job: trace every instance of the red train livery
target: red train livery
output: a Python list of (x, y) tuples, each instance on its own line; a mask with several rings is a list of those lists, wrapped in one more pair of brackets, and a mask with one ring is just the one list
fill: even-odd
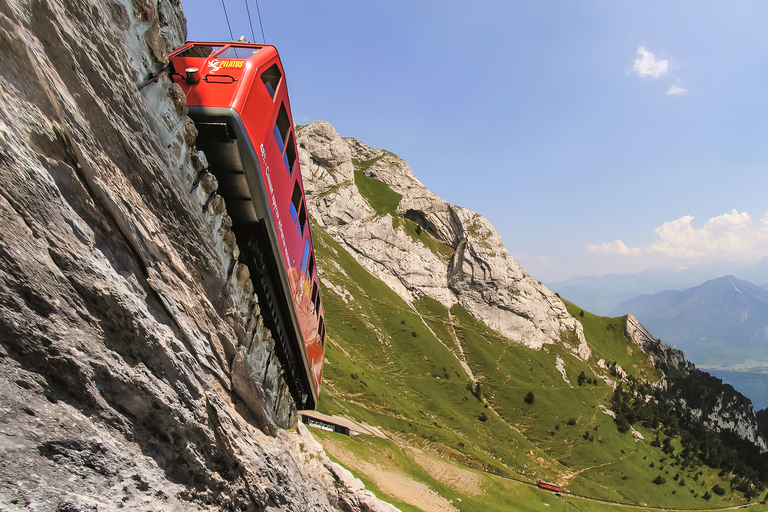
[(218, 193), (224, 197), (243, 260), (249, 266), (264, 312), (266, 303), (271, 314), (268, 320), (277, 341), (276, 348), (288, 375), (286, 379), (299, 409), (314, 408), (319, 394), (326, 329), (311, 235), (284, 72), (278, 53), (273, 46), (242, 43), (189, 42), (169, 55), (172, 66), (171, 76), (185, 91), (190, 115), (199, 130), (197, 145), (204, 150), (219, 184)]
[(556, 484), (547, 482), (542, 480), (538, 480), (537, 482), (537, 486), (541, 488), (556, 492), (561, 492), (562, 490), (561, 486), (560, 486)]

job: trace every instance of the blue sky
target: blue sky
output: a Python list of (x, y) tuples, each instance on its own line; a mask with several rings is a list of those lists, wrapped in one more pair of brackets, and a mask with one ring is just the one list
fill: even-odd
[[(551, 282), (577, 275), (634, 272), (653, 266), (683, 267), (723, 259), (755, 261), (768, 252), (768, 1), (734, 2), (540, 1), (304, 1), (259, 0), (266, 42), (277, 46), (285, 66), (295, 122), (306, 124), (319, 118), (330, 122), (341, 134), (396, 153), (408, 162), (419, 180), (444, 199), (484, 214), (500, 232), (510, 253), (537, 279)], [(230, 35), (220, 0), (183, 0), (190, 40), (229, 40)], [(255, 0), (225, 0), (234, 37), (253, 39), (245, 5), (251, 10), (256, 42), (262, 42)]]

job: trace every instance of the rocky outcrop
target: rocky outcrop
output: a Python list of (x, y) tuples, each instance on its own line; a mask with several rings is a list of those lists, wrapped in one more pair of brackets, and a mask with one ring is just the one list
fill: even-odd
[[(652, 335), (633, 315), (628, 314), (625, 324), (625, 334), (628, 339), (632, 341), (640, 347), (642, 351), (650, 356), (653, 366), (657, 368), (669, 368), (685, 372), (693, 371), (695, 367), (691, 362), (686, 359), (684, 353), (680, 350), (671, 347)], [(666, 388), (666, 380), (662, 380), (661, 385)]]
[[(485, 218), (469, 210), (444, 201), (418, 181), (407, 164), (397, 156), (380, 149), (373, 149), (356, 139), (342, 139), (328, 122), (318, 121), (300, 129), (297, 140), (310, 210), (318, 223), (357, 259), (359, 263), (409, 302), (424, 296), (437, 300), (447, 307), (459, 304), (476, 317), (509, 339), (533, 348), (560, 341), (563, 333), (575, 333), (574, 351), (584, 359), (590, 355), (580, 324), (571, 317), (560, 299), (526, 273), (508, 253), (498, 233)], [(366, 200), (355, 185), (355, 165), (367, 175), (380, 181), (401, 196), (394, 213), (378, 213)], [(409, 221), (415, 223), (417, 235), (424, 231), (429, 235), (430, 244), (408, 232), (405, 224)]]
[(195, 126), (187, 117), (183, 92), (165, 76), (149, 81), (167, 60), (167, 51), (184, 42), (184, 17), (177, 0), (11, 0), (0, 3), (0, 37), (4, 60), (0, 70), (0, 403), (0, 507), (4, 510), (274, 510), (391, 510), (366, 494), (339, 484), (322, 452), (300, 425), (295, 432), (277, 428), (294, 425), (297, 416), (273, 351), (274, 341), (263, 323), (246, 267), (237, 262), (239, 252), (224, 202), (215, 193), (217, 180), (207, 172), (205, 156), (194, 149)]
[(683, 352), (667, 345), (659, 339), (654, 337), (631, 313), (626, 319), (625, 332), (627, 338), (638, 345), (651, 358), (653, 366), (662, 372), (662, 377), (658, 385), (669, 393), (665, 395), (675, 403), (676, 410), (687, 417), (688, 422), (702, 425), (715, 432), (730, 431), (739, 439), (752, 443), (761, 452), (768, 452), (768, 442), (760, 433), (758, 421), (750, 401), (727, 384), (697, 369), (694, 364), (687, 360)]

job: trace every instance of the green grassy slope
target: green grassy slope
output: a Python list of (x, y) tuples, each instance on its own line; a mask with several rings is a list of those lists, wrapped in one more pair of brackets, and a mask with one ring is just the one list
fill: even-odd
[[(593, 355), (587, 362), (580, 359), (569, 349), (569, 338), (538, 351), (507, 341), (456, 305), (450, 309), (427, 297), (410, 305), (365, 270), (321, 228), (313, 224), (316, 254), (324, 284), (323, 294), (328, 332), (323, 390), (318, 407), (321, 412), (347, 416), (387, 430), (393, 441), (352, 438), (322, 432), (317, 435), (380, 467), (395, 467), (450, 500), (458, 510), (541, 510), (545, 503), (549, 510), (608, 510), (613, 505), (567, 496), (561, 498), (531, 486), (539, 478), (561, 483), (567, 491), (596, 499), (682, 509), (707, 509), (748, 503), (731, 489), (727, 478), (704, 466), (683, 469), (673, 454), (666, 454), (650, 444), (657, 434), (636, 424), (634, 432), (620, 433), (608, 411), (613, 393), (610, 373), (604, 363), (616, 362), (630, 374), (654, 383), (659, 377), (645, 354), (624, 337), (624, 318), (598, 318), (566, 302), (568, 309), (582, 324)], [(410, 447), (422, 449), (477, 475), (479, 489), (470, 490), (431, 474), (415, 462)], [(405, 510), (420, 509), (382, 490), (364, 468), (356, 472), (373, 489)], [(728, 491), (722, 496), (714, 495), (706, 502), (702, 496), (717, 483)], [(472, 380), (459, 359), (463, 359), (477, 382)], [(659, 475), (667, 481), (661, 485), (652, 482)], [(525, 403), (526, 394), (533, 393), (533, 403)], [(381, 209), (393, 214), (391, 204)], [(341, 464), (353, 465), (340, 457)]]

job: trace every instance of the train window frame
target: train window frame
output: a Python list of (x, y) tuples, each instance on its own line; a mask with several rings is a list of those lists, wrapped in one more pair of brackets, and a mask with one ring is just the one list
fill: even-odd
[(289, 210), (295, 224), (298, 226), (299, 220), (299, 214), (302, 203), (302, 198), (301, 189), (298, 184), (298, 182), (295, 182), (294, 189), (292, 193), (290, 207), (289, 205)]
[(302, 198), (298, 215), (298, 226), (299, 232), (303, 235), (306, 227), (307, 221), (307, 211), (305, 202)]
[(294, 183), (294, 187), (289, 208), (290, 213), (299, 232), (303, 237), (307, 222), (307, 211), (302, 191), (297, 179)]
[(318, 322), (318, 332), (317, 336), (318, 344), (322, 350), (324, 348), (326, 331), (326, 327), (324, 319), (321, 315)]
[(312, 251), (311, 242), (307, 239), (305, 239), (305, 243), (304, 252), (302, 259), (301, 268), (302, 271), (306, 276), (308, 264), (310, 260), (310, 256)]
[[(235, 45), (229, 45), (224, 48), (214, 55), (219, 59), (246, 60), (262, 49), (259, 47), (255, 47)], [(247, 55), (241, 56), (242, 51)]]
[(213, 55), (223, 49), (226, 46), (224, 45), (196, 44), (195, 43), (181, 52), (177, 53), (174, 57), (187, 58), (207, 58)]
[(312, 285), (311, 302), (311, 308), (312, 314), (317, 314), (317, 306), (319, 302), (319, 289), (317, 281), (313, 281)]
[(265, 87), (272, 98), (274, 100), (279, 86), (282, 80), (282, 74), (276, 62), (261, 74), (260, 77)]
[(285, 148), (284, 158), (284, 162), (288, 169), (289, 174), (292, 176), (296, 161), (297, 161), (297, 155), (294, 134), (293, 130), (290, 130), (288, 142)]
[(281, 135), (279, 128), (279, 127), (276, 123), (273, 129), (273, 135), (278, 145), (278, 149), (280, 150), (281, 155), (283, 154), (284, 150), (284, 142)]
[(291, 127), (290, 120), (284, 103), (281, 104), (275, 123), (275, 127), (277, 128), (276, 135), (277, 136), (278, 132), (281, 138), (279, 141), (281, 148), (281, 155), (284, 151), (285, 145), (288, 138)]
[(310, 257), (306, 272), (308, 279), (312, 280), (314, 275), (315, 262), (314, 251), (312, 246), (311, 248)]

